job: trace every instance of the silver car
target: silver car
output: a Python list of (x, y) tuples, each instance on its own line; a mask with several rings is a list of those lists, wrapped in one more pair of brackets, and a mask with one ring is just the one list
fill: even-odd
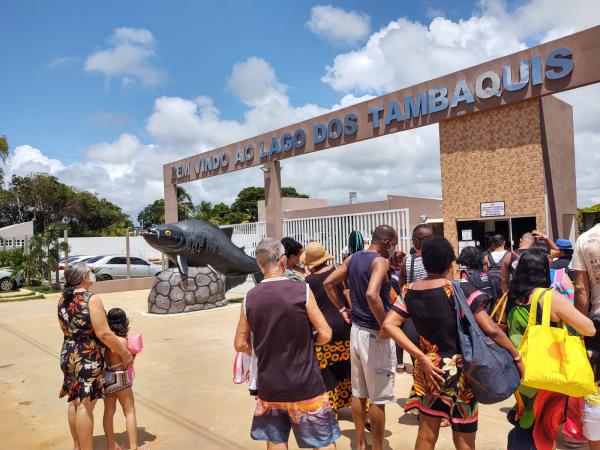
[(20, 276), (21, 277), (14, 277), (13, 279), (14, 273), (13, 269), (8, 268), (0, 268), (0, 291), (10, 291), (23, 286), (24, 282), (24, 277)]
[[(127, 278), (127, 270), (126, 257), (118, 255), (112, 255), (108, 256), (98, 256), (85, 260), (85, 263), (95, 270), (97, 281), (103, 281), (117, 279)], [(130, 257), (131, 277), (146, 277), (155, 276), (163, 270), (161, 265), (153, 264), (139, 257)]]

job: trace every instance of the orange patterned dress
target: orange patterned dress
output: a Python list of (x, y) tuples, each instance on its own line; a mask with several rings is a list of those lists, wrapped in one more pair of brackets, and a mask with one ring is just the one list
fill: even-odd
[[(478, 411), (478, 404), (472, 392), (467, 379), (462, 369), (462, 358), (458, 341), (456, 316), (450, 281), (445, 286), (426, 290), (414, 290), (407, 286), (403, 289), (403, 295), (398, 298), (392, 307), (393, 311), (406, 318), (412, 319), (418, 334), (420, 350), (445, 372), (445, 381), (438, 391), (428, 379), (416, 360), (413, 374), (414, 382), (408, 399), (405, 404), (405, 412), (416, 410), (423, 414), (448, 420), (454, 431), (469, 433), (477, 431)], [(470, 284), (463, 281), (461, 285), (473, 312), (487, 301), (487, 297)]]

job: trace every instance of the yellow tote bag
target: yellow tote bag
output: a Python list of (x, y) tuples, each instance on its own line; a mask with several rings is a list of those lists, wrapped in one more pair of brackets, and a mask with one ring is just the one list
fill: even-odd
[[(570, 336), (565, 322), (561, 328), (550, 326), (552, 290), (539, 289), (531, 302), (528, 326), (519, 347), (525, 369), (525, 375), (521, 384), (532, 388), (562, 393), (571, 397), (582, 397), (596, 392), (593, 373), (582, 339), (577, 336)], [(541, 325), (536, 325), (538, 303), (543, 293), (544, 300)]]

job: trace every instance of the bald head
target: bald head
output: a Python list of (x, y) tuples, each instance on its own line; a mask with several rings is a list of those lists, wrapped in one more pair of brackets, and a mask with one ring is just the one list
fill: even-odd
[(397, 234), (396, 230), (392, 227), (388, 225), (379, 225), (374, 231), (372, 237), (373, 241), (377, 241), (381, 242), (388, 241), (397, 241)]
[(520, 240), (519, 247), (520, 248), (524, 248), (522, 249), (528, 248), (534, 244), (536, 240), (532, 233), (527, 232), (523, 234)]

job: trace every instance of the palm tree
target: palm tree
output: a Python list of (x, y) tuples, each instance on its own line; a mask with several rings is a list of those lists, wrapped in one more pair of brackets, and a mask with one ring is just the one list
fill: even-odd
[(191, 196), (183, 187), (177, 186), (177, 191), (178, 215), (180, 220), (192, 218), (194, 214), (194, 207), (193, 202)]
[[(3, 164), (5, 164), (8, 158), (9, 154), (9, 147), (7, 139), (5, 135), (0, 135), (0, 160), (1, 160)], [(0, 185), (1, 183), (2, 185), (4, 172), (2, 168), (0, 168)]]

